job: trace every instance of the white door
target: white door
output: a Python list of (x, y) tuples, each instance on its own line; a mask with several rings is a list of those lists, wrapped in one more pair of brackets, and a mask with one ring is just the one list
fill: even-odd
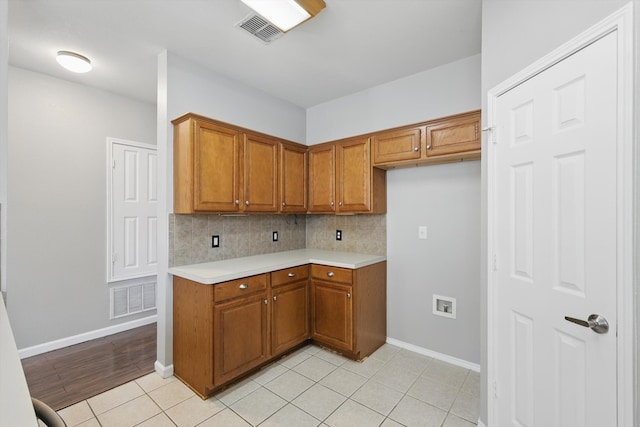
[[(493, 219), (495, 264), (493, 301), (495, 389), (494, 426), (551, 427), (614, 427), (617, 419), (617, 254), (618, 188), (617, 184), (618, 134), (618, 70), (617, 33), (612, 32), (520, 84), (497, 98), (495, 104), (496, 143), (493, 147), (493, 183), (495, 189)], [(585, 322), (594, 313), (608, 320), (609, 332), (599, 333), (588, 327), (568, 321), (565, 316)]]
[(110, 281), (147, 276), (157, 274), (157, 156), (155, 147), (132, 143), (117, 143), (112, 140), (111, 217), (110, 237), (111, 245)]

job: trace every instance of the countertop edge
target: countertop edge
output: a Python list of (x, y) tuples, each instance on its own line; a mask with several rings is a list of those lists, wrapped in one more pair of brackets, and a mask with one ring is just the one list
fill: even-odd
[[(385, 256), (323, 251), (301, 252), (306, 250), (268, 254), (207, 263), (170, 267), (167, 272), (172, 275), (204, 284), (214, 284), (279, 270), (307, 264), (319, 264), (342, 268), (357, 269), (381, 262), (386, 261)], [(219, 273), (205, 274), (199, 273), (208, 269), (215, 270), (216, 266), (226, 262), (227, 264), (232, 262), (241, 265), (244, 261), (248, 264), (259, 264), (258, 266), (245, 268), (240, 266), (226, 267), (227, 271)], [(267, 259), (278, 255), (282, 257), (272, 262)], [(343, 258), (354, 258), (348, 261)], [(262, 258), (267, 260), (260, 263)], [(191, 270), (199, 270), (197, 273)]]
[(3, 378), (0, 382), (0, 424), (4, 425), (37, 427), (38, 425), (21, 362), (16, 346), (15, 340), (10, 326), (7, 311), (1, 296), (0, 298), (0, 378)]

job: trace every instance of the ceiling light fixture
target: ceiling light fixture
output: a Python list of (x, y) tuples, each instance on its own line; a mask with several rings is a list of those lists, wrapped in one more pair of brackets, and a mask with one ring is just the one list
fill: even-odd
[(307, 20), (313, 17), (326, 7), (324, 0), (240, 0), (244, 3), (284, 32), (286, 32)]
[(86, 73), (92, 69), (91, 61), (84, 56), (73, 52), (67, 51), (58, 51), (56, 59), (59, 64), (68, 70), (77, 73)]

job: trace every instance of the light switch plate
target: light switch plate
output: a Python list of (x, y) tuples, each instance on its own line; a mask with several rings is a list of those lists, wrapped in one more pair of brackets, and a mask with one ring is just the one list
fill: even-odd
[(418, 229), (418, 238), (421, 239), (426, 240), (427, 238), (427, 227), (425, 226), (419, 226)]

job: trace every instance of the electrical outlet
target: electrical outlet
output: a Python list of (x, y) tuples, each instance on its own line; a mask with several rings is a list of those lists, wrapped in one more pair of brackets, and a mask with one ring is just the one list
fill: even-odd
[(213, 235), (212, 238), (212, 248), (218, 248), (220, 245), (220, 240), (219, 235)]
[(421, 239), (426, 240), (427, 238), (427, 227), (425, 226), (419, 226), (418, 229), (418, 238)]
[(337, 241), (341, 241), (342, 239), (342, 230), (336, 230), (336, 239)]
[(272, 238), (273, 242), (277, 242), (278, 240), (278, 231), (273, 231), (272, 236)]

